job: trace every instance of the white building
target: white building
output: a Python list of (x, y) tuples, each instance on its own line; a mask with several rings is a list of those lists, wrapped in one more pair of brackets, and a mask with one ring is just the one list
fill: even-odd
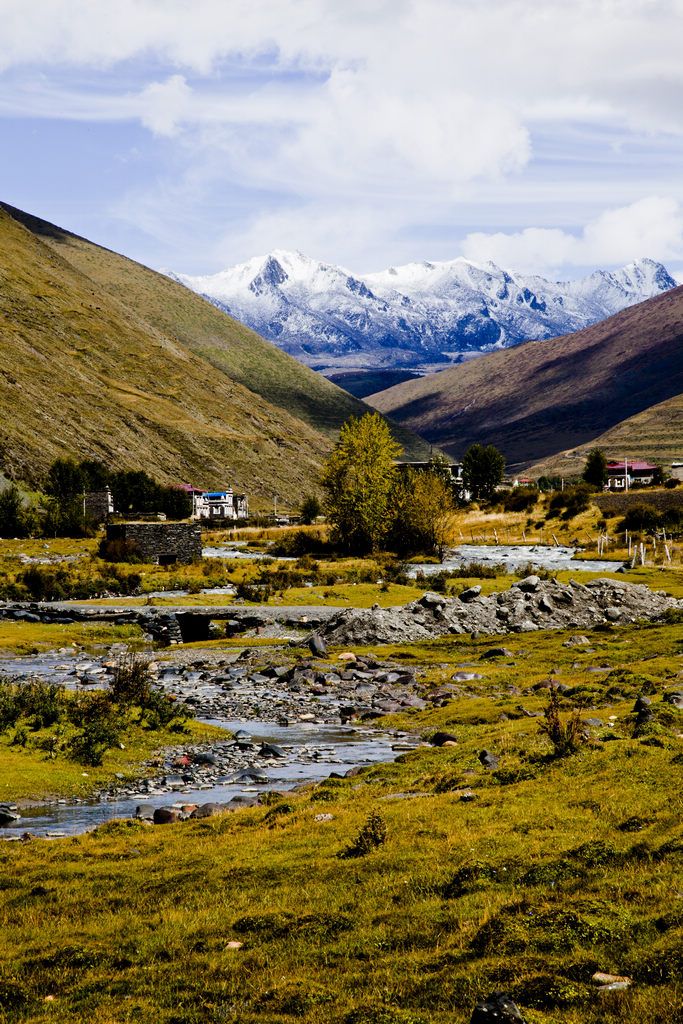
[(248, 500), (246, 494), (234, 494), (231, 488), (221, 492), (202, 492), (193, 494), (193, 519), (222, 520), (235, 520), (248, 518)]

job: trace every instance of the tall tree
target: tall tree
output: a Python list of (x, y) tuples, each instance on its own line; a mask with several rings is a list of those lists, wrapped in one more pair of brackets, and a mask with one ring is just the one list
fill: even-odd
[(15, 484), (11, 484), (0, 493), (0, 537), (7, 538), (24, 537), (27, 531), (22, 499), (19, 491)]
[(327, 495), (325, 504), (328, 517), (335, 529), (343, 546), (350, 551), (362, 553), (376, 550), (386, 535), (390, 522), (389, 497), (393, 480), (396, 473), (395, 462), (402, 449), (392, 438), (388, 425), (378, 414), (367, 414), (360, 419), (352, 417), (342, 426), (339, 440), (323, 468), (321, 483)]
[(441, 560), (452, 533), (452, 521), (455, 509), (449, 469), (448, 481), (430, 469), (425, 471), (402, 474), (392, 491), (391, 504), (394, 517), (391, 533), (391, 543), (399, 554), (422, 552), (438, 555)]
[(502, 455), (494, 446), (490, 445), (485, 448), (480, 443), (474, 443), (465, 454), (462, 461), (462, 473), (464, 486), (476, 500), (482, 499), (487, 500), (491, 498), (497, 486), (502, 482), (505, 466), (505, 461)]
[(584, 468), (583, 475), (583, 481), (596, 487), (602, 489), (606, 483), (608, 478), (607, 469), (607, 461), (604, 452), (599, 448), (593, 448), (588, 454)]

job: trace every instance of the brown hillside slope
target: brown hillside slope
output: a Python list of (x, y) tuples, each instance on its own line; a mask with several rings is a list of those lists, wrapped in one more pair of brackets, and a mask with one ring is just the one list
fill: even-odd
[(642, 412), (619, 423), (587, 444), (557, 454), (530, 467), (529, 472), (535, 477), (542, 475), (578, 476), (582, 474), (587, 453), (593, 447), (600, 447), (609, 459), (622, 460), (623, 458), (648, 460), (653, 458), (662, 465), (669, 466), (671, 462), (683, 460), (683, 394), (651, 407)]
[[(1, 207), (39, 239), (47, 244), (116, 300), (134, 311), (137, 318), (184, 346), (220, 372), (334, 440), (343, 422), (351, 415), (358, 417), (369, 411), (367, 406), (258, 335), (193, 292), (167, 277), (59, 227), (0, 202)], [(429, 445), (400, 425), (392, 425), (393, 434), (412, 458), (428, 457)]]
[[(542, 462), (561, 451), (589, 444), (627, 419), (633, 421), (619, 441), (621, 446), (635, 442), (642, 424), (637, 417), (652, 408), (656, 424), (650, 429), (653, 443), (677, 428), (666, 419), (678, 407), (668, 401), (683, 393), (683, 286), (623, 311), (575, 334), (540, 342), (527, 342), (512, 349), (492, 353), (445, 371), (401, 384), (365, 399), (380, 411), (412, 428), (457, 459), (474, 441), (499, 446), (511, 468), (519, 468)], [(666, 446), (647, 450), (650, 457), (661, 458)]]
[(144, 468), (165, 482), (189, 481), (216, 487), (227, 482), (246, 489), (264, 505), (275, 493), (284, 500), (299, 501), (303, 488), (309, 487), (329, 446), (328, 438), (221, 373), (102, 290), (64, 258), (0, 209), (0, 469), (17, 478), (36, 479), (56, 456), (99, 457), (113, 468)]

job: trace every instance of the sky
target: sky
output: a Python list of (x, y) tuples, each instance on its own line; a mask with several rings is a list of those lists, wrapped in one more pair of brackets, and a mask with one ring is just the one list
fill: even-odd
[(0, 0), (0, 199), (149, 265), (190, 274), (212, 273), (274, 249), (291, 249), (362, 274), (413, 261), (465, 258), (566, 280), (643, 257), (659, 260), (683, 282), (683, 0), (330, 0)]

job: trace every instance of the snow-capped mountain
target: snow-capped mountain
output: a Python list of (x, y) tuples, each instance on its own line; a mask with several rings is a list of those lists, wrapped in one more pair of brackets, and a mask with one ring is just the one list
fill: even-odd
[(598, 271), (579, 281), (551, 282), (541, 277), (507, 272), (490, 262), (480, 266), (461, 258), (446, 262), (414, 263), (359, 277), (342, 268), (318, 262), (300, 253), (279, 250), (210, 276), (169, 275), (215, 304), (309, 366), (325, 372), (348, 369), (408, 368), (426, 372), (478, 353), (511, 346), (528, 339), (542, 339), (573, 332), (677, 285), (662, 265), (648, 259), (640, 259), (614, 272)]

